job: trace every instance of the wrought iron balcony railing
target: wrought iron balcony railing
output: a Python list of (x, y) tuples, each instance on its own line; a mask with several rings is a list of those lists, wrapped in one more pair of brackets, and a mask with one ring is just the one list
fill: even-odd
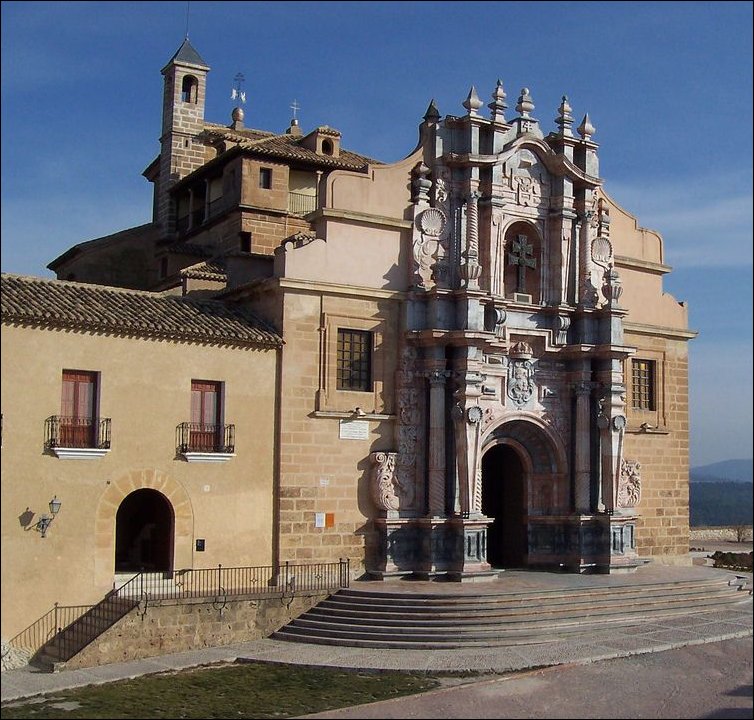
[(82, 418), (58, 416), (51, 416), (45, 420), (45, 447), (50, 448), (88, 448), (109, 449), (111, 444), (111, 418)]
[(288, 210), (290, 214), (303, 215), (312, 212), (317, 208), (317, 196), (293, 191), (289, 191), (288, 196)]
[(179, 453), (235, 453), (235, 428), (234, 424), (222, 425), (209, 425), (198, 423), (183, 422), (176, 427), (176, 443)]

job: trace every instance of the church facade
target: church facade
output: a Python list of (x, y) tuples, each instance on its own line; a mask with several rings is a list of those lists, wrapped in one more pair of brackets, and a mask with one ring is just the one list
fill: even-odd
[[(165, 549), (158, 567), (167, 573), (205, 561), (196, 551), (199, 532), (214, 561), (226, 565), (332, 561), (348, 557), (355, 577), (477, 580), (514, 566), (589, 572), (630, 572), (646, 562), (688, 564), (688, 340), (687, 308), (661, 289), (666, 266), (661, 236), (643, 228), (605, 192), (591, 120), (586, 115), (578, 125), (564, 96), (551, 131), (542, 129), (529, 89), (520, 92), (512, 110), (500, 81), (486, 106), (473, 87), (455, 115), (441, 115), (433, 100), (419, 125), (419, 142), (405, 159), (388, 165), (343, 148), (339, 131), (324, 125), (304, 134), (296, 119), (282, 133), (249, 129), (239, 107), (228, 126), (204, 120), (208, 66), (187, 39), (165, 67), (161, 152), (143, 173), (154, 186), (153, 222), (73, 247), (50, 264), (58, 280), (3, 277), (3, 334), (12, 333), (19, 357), (3, 363), (4, 418), (16, 416), (24, 402), (4, 389), (22, 380), (38, 343), (49, 344), (47, 380), (34, 393), (60, 394), (58, 375), (72, 369), (93, 372), (137, 346), (132, 362), (118, 365), (125, 387), (162, 368), (175, 368), (197, 404), (225, 392), (224, 407), (236, 409), (234, 445), (255, 450), (210, 467), (226, 474), (206, 484), (185, 465), (186, 453), (139, 452), (148, 424), (131, 431), (130, 452), (112, 456), (84, 481), (75, 462), (49, 470), (54, 458), (25, 451), (25, 471), (49, 478), (49, 491), (65, 474), (70, 505), (78, 502), (79, 523), (63, 532), (63, 515), (56, 522), (60, 543), (81, 549), (79, 584), (66, 584), (66, 602), (96, 600), (114, 580), (119, 507), (141, 490), (151, 489)], [(10, 539), (15, 560), (3, 564), (3, 597), (9, 564), (19, 568), (40, 554), (14, 520), (22, 471), (13, 444), (33, 441), (28, 431), (3, 452), (3, 555)], [(105, 294), (114, 317), (140, 297), (157, 304), (141, 325), (97, 325), (96, 294)], [(152, 380), (160, 417), (179, 389)], [(181, 338), (177, 329), (187, 308), (195, 308), (196, 335)], [(3, 637), (36, 619), (20, 608)], [(86, 320), (58, 316), (62, 302), (78, 304)], [(25, 311), (32, 282), (40, 283), (35, 313)], [(210, 443), (204, 454), (217, 461), (229, 443)], [(202, 413), (191, 408), (197, 439), (205, 432)], [(61, 600), (48, 582), (39, 606)], [(156, 342), (153, 327), (173, 327)], [(213, 410), (211, 427), (226, 426)], [(176, 522), (176, 501), (186, 522)], [(104, 502), (113, 512), (95, 514)], [(177, 425), (169, 411), (163, 425)]]

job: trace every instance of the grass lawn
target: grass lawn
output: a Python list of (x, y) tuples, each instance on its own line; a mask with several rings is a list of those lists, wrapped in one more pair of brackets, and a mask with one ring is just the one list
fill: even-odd
[(0, 714), (3, 719), (28, 718), (284, 718), (407, 695), (438, 687), (443, 683), (440, 677), (419, 673), (350, 671), (328, 668), (260, 663), (239, 663), (199, 668), (56, 692), (52, 694), (4, 703)]

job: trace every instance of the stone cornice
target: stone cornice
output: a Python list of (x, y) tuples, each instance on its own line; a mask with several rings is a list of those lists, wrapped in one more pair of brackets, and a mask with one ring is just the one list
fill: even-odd
[(661, 275), (671, 272), (672, 268), (664, 263), (660, 263), (622, 256), (615, 255), (615, 263), (616, 267), (620, 267), (635, 270), (643, 271)]
[(658, 336), (670, 339), (681, 340), (688, 340), (693, 339), (698, 336), (698, 331), (640, 323), (624, 322), (623, 323), (624, 332), (640, 335)]
[(320, 219), (331, 220), (347, 220), (367, 224), (392, 227), (403, 229), (408, 229), (412, 227), (412, 221), (349, 210), (343, 210), (331, 208), (322, 208), (314, 211), (306, 217), (309, 222), (315, 222)]

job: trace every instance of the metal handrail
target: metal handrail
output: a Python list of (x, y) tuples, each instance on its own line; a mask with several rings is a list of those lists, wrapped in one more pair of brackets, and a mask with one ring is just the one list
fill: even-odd
[(168, 600), (227, 597), (240, 595), (279, 596), (284, 597), (310, 592), (325, 592), (350, 587), (350, 559), (341, 558), (338, 562), (307, 564), (289, 563), (263, 566), (223, 567), (178, 570), (169, 573), (140, 571), (121, 586), (112, 590), (96, 605), (63, 606), (56, 603), (53, 608), (9, 641), (11, 647), (23, 651), (31, 657), (52, 641), (61, 658), (78, 651), (142, 601), (148, 602), (153, 599)]

